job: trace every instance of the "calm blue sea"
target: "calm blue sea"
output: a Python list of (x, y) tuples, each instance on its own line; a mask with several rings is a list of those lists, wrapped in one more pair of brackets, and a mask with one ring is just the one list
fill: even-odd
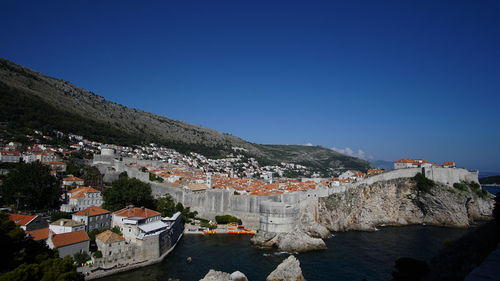
[(499, 192), (500, 192), (500, 186), (491, 186), (483, 185), (482, 187), (492, 194), (495, 195)]
[[(408, 226), (404, 227), (385, 227), (375, 232), (351, 232), (337, 233), (331, 238), (326, 241), (328, 250), (305, 253), (296, 255), (300, 262), (303, 273), (307, 281), (322, 280), (361, 280), (365, 278), (369, 280), (390, 280), (394, 262), (398, 257), (407, 256), (425, 260), (429, 260), (446, 242), (459, 238), (469, 230), (463, 229), (425, 226)], [(126, 281), (155, 280), (168, 280), (168, 278), (178, 278), (182, 280), (199, 280), (211, 269), (231, 272), (238, 270), (246, 274), (249, 280), (264, 280), (267, 276), (288, 254), (269, 250), (256, 249), (250, 246), (249, 237), (242, 236), (218, 235), (211, 236), (185, 235), (176, 248), (162, 263), (135, 271), (108, 277), (100, 280), (122, 280)], [(192, 263), (186, 263), (186, 257), (192, 257)]]

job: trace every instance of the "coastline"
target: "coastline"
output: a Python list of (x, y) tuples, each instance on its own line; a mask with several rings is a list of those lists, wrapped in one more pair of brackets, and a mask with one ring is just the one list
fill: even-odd
[(93, 272), (82, 270), (85, 269), (90, 269), (89, 267), (85, 268), (81, 267), (76, 270), (82, 273), (85, 275), (85, 280), (92, 280), (97, 279), (116, 274), (129, 271), (140, 268), (155, 264), (163, 261), (166, 256), (173, 251), (185, 233), (183, 231), (179, 237), (174, 245), (166, 252), (161, 256), (155, 259), (140, 262), (126, 266), (118, 268), (107, 270), (100, 270)]

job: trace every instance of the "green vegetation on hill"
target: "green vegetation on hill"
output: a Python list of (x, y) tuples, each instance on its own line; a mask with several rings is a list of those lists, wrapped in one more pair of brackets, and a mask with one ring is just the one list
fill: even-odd
[(463, 182), (459, 183), (455, 183), (453, 186), (454, 188), (464, 192), (473, 192), (478, 196), (482, 198), (485, 198), (488, 194), (488, 192), (484, 189), (480, 188), (482, 187), (477, 183), (473, 182)]
[(8, 214), (0, 212), (0, 247), (2, 250), (2, 264), (0, 267), (0, 281), (25, 280), (84, 280), (84, 276), (76, 272), (76, 267), (73, 263), (72, 257), (68, 256), (62, 259), (58, 257), (57, 252), (49, 249), (44, 242), (36, 242), (30, 237), (25, 235), (23, 230), (10, 220)]
[[(197, 152), (210, 158), (221, 158), (233, 152), (232, 147), (244, 148), (247, 155), (255, 158), (262, 166), (278, 164), (284, 162), (299, 164), (308, 167), (324, 176), (330, 176), (349, 169), (366, 171), (370, 164), (363, 160), (338, 153), (332, 150), (318, 146), (282, 145), (260, 145), (251, 143), (230, 135), (209, 129), (123, 106), (106, 100), (102, 97), (73, 85), (65, 81), (49, 77), (6, 60), (0, 58), (0, 122), (8, 121), (8, 131), (22, 130), (26, 128), (42, 130), (47, 133), (54, 130), (81, 135), (88, 139), (121, 145), (139, 145), (153, 142), (176, 150), (181, 153)], [(23, 141), (26, 134), (18, 133), (18, 138)]]
[(416, 173), (418, 174), (413, 177), (413, 180), (417, 183), (417, 187), (419, 191), (426, 193), (430, 192), (431, 188), (435, 186), (435, 182), (427, 178), (422, 174), (420, 173)]
[(500, 175), (496, 175), (498, 176), (493, 176), (481, 178), (479, 180), (480, 183), (484, 185), (493, 184), (499, 184), (500, 186)]
[(1, 203), (14, 206), (15, 210), (48, 210), (59, 206), (62, 192), (60, 185), (57, 179), (51, 175), (48, 167), (37, 162), (27, 164), (19, 164), (17, 168), (10, 171), (5, 178), (0, 188)]

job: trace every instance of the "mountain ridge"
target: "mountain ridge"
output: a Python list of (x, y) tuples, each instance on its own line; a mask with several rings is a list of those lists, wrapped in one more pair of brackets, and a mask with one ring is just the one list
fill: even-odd
[[(244, 148), (247, 154), (256, 158), (261, 162), (269, 164), (278, 164), (282, 162), (300, 164), (323, 172), (327, 175), (332, 175), (347, 169), (366, 170), (370, 165), (365, 160), (348, 156), (320, 146), (282, 145), (276, 145), (254, 144), (237, 137), (208, 128), (168, 118), (164, 116), (128, 107), (107, 100), (103, 97), (63, 80), (51, 77), (4, 59), (0, 57), (0, 91), (11, 108), (4, 108), (8, 112), (0, 116), (0, 121), (8, 121), (20, 123), (19, 119), (25, 118), (16, 109), (23, 111), (27, 114), (38, 104), (57, 115), (66, 117), (84, 127), (82, 135), (87, 135), (89, 130), (97, 129), (92, 135), (99, 137), (99, 131), (116, 137), (125, 136), (132, 142), (157, 142), (184, 152), (198, 152), (213, 157), (217, 157), (232, 152), (233, 147)], [(47, 119), (47, 113), (40, 113), (42, 120), (35, 120), (54, 129), (58, 127), (57, 121)], [(24, 103), (35, 104), (30, 108), (23, 108), (24, 104), (15, 103), (22, 98)], [(29, 121), (33, 121), (38, 116), (32, 116)], [(85, 121), (78, 121), (78, 117)]]

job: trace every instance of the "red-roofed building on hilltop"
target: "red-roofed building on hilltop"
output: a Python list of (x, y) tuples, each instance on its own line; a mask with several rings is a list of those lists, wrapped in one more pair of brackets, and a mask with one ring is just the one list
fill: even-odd
[(448, 168), (454, 168), (456, 167), (455, 162), (451, 161), (445, 161), (443, 165), (443, 167)]
[(101, 206), (103, 202), (102, 197), (100, 191), (97, 190), (91, 187), (78, 187), (67, 192), (68, 198), (68, 203), (61, 205), (60, 210), (64, 212), (73, 212), (82, 210), (92, 206)]
[(47, 242), (48, 246), (52, 249), (56, 248), (58, 251), (61, 258), (68, 255), (72, 256), (77, 253), (89, 252), (89, 238), (87, 234), (84, 230), (78, 231), (59, 234), (55, 234), (50, 230), (49, 235)]
[(97, 229), (111, 228), (111, 212), (100, 207), (96, 206), (92, 206), (71, 215), (74, 221), (78, 221), (84, 223), (87, 232)]
[(413, 159), (403, 158), (394, 162), (394, 167), (395, 169), (412, 168), (429, 167), (433, 166), (432, 165), (429, 161), (421, 159)]

